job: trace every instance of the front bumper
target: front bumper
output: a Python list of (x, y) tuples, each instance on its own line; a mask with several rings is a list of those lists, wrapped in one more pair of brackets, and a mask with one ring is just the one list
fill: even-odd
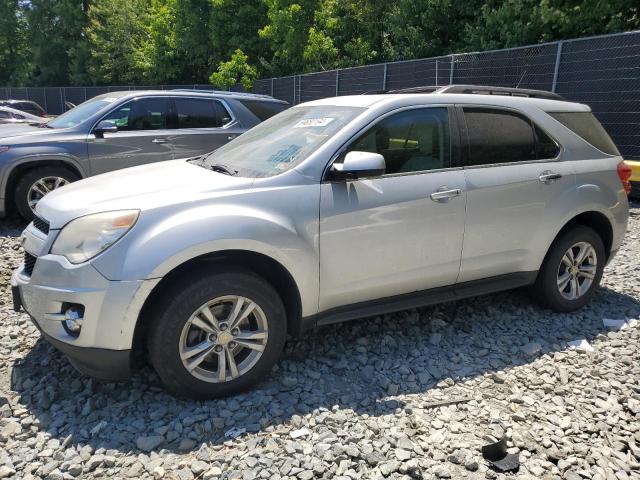
[[(130, 373), (130, 358), (136, 321), (144, 300), (157, 281), (109, 281), (89, 263), (78, 265), (71, 264), (63, 257), (55, 255), (38, 256), (31, 276), (27, 275), (22, 264), (13, 274), (11, 280), (14, 301), (29, 314), (45, 339), (68, 356), (72, 364), (82, 372), (100, 379), (113, 380), (126, 378)], [(70, 304), (83, 305), (84, 313), (80, 334), (76, 337), (70, 335), (63, 327), (64, 310)]]

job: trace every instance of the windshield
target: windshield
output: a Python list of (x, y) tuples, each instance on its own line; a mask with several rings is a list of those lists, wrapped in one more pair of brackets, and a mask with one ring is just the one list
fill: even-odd
[(73, 127), (83, 122), (108, 105), (109, 105), (117, 99), (114, 97), (102, 97), (87, 101), (79, 105), (47, 123), (47, 127), (58, 128), (66, 128)]
[(321, 105), (319, 106), (305, 106), (291, 108), (265, 121), (199, 161), (205, 167), (211, 168), (222, 167), (240, 176), (253, 177), (270, 177), (284, 172), (293, 168), (300, 163), (345, 125), (362, 112), (365, 108)]

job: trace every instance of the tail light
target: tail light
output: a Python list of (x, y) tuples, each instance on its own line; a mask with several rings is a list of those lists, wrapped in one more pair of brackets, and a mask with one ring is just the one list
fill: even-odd
[(630, 178), (632, 174), (632, 170), (630, 166), (623, 161), (618, 164), (617, 168), (617, 172), (620, 179), (622, 183), (624, 190), (628, 195), (631, 191), (631, 187)]

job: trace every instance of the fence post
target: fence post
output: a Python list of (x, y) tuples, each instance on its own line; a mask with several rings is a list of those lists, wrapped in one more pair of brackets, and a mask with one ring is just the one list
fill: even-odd
[(339, 96), (339, 69), (336, 69), (335, 88), (335, 95), (336, 97)]
[(382, 90), (385, 91), (387, 90), (387, 80), (388, 64), (384, 62), (383, 75)]
[(294, 75), (293, 78), (293, 99), (292, 104), (295, 105), (296, 95), (296, 75)]
[(559, 69), (562, 50), (563, 45), (563, 41), (562, 40), (557, 43), (557, 48), (555, 64), (551, 91), (554, 92), (556, 91), (557, 80), (558, 76)]
[(455, 54), (451, 54), (450, 72), (449, 85), (451, 85), (453, 84), (454, 72), (455, 58)]
[(438, 86), (438, 59), (436, 59), (436, 61), (435, 68), (436, 66), (435, 75), (435, 85)]
[(274, 79), (272, 76), (271, 81), (271, 94), (270, 94), (273, 98), (274, 92)]

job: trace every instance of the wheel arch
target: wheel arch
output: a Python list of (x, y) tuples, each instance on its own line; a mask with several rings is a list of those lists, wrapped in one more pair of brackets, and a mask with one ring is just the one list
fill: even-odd
[(28, 157), (18, 162), (13, 164), (9, 172), (6, 176), (2, 191), (5, 202), (5, 210), (15, 207), (14, 203), (13, 194), (20, 178), (27, 172), (34, 169), (54, 166), (65, 168), (76, 174), (80, 179), (86, 176), (83, 171), (78, 162), (70, 158), (58, 158), (54, 157), (36, 158), (30, 158)]
[(614, 234), (613, 226), (610, 219), (604, 214), (598, 211), (593, 210), (589, 210), (576, 215), (569, 219), (558, 232), (552, 241), (551, 245), (564, 233), (571, 228), (577, 225), (585, 226), (594, 230), (601, 238), (605, 247), (606, 260), (608, 261), (611, 257)]
[(135, 326), (132, 347), (137, 357), (145, 354), (145, 341), (149, 324), (153, 321), (155, 304), (168, 288), (176, 282), (189, 276), (196, 275), (210, 267), (224, 265), (230, 267), (250, 270), (271, 284), (280, 296), (285, 307), (287, 318), (287, 333), (296, 336), (300, 334), (302, 329), (302, 305), (301, 294), (291, 273), (278, 261), (264, 254), (246, 250), (223, 250), (202, 255), (188, 260), (172, 269), (153, 289), (146, 299), (141, 309)]

